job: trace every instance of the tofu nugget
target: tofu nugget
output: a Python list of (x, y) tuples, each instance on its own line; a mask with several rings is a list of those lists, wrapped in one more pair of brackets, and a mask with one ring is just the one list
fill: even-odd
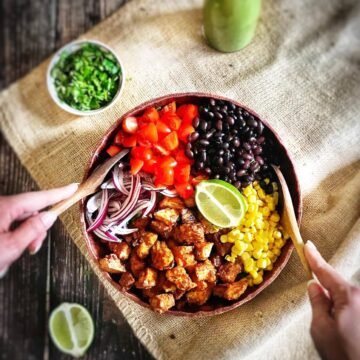
[(170, 281), (175, 284), (178, 289), (187, 291), (197, 286), (194, 284), (191, 279), (184, 268), (180, 266), (177, 266), (172, 269), (166, 271), (166, 278)]
[(172, 268), (174, 264), (174, 257), (172, 252), (164, 241), (157, 241), (151, 250), (151, 258), (152, 266), (157, 269), (160, 270), (164, 270)]
[(139, 230), (143, 230), (148, 226), (150, 222), (150, 218), (148, 217), (139, 217), (131, 222), (131, 226), (135, 228), (138, 228)]
[(167, 311), (174, 306), (175, 306), (175, 300), (173, 295), (171, 294), (160, 294), (154, 296), (150, 298), (150, 305), (152, 309), (156, 311), (156, 312), (163, 313)]
[(169, 208), (166, 208), (156, 211), (154, 214), (155, 219), (164, 223), (169, 226), (171, 226), (175, 225), (179, 217), (179, 214), (177, 210)]
[(157, 277), (158, 275), (156, 270), (151, 268), (146, 268), (140, 272), (139, 275), (138, 279), (135, 284), (136, 287), (140, 289), (148, 289), (156, 286)]
[(197, 260), (203, 261), (209, 258), (210, 255), (214, 244), (210, 242), (201, 242), (203, 243), (195, 244), (195, 255)]
[(101, 270), (105, 271), (109, 273), (115, 273), (113, 274), (121, 273), (126, 271), (125, 265), (121, 263), (120, 259), (116, 256), (118, 255), (111, 253), (113, 254), (107, 255), (103, 258), (99, 260), (99, 265), (101, 269)]
[(237, 282), (225, 284), (220, 284), (215, 286), (213, 292), (214, 296), (216, 296), (229, 300), (237, 300), (246, 290), (248, 286), (248, 280), (245, 278)]
[(184, 202), (178, 197), (166, 197), (166, 196), (160, 201), (159, 208), (162, 209), (169, 208), (177, 210), (180, 210), (184, 208), (185, 206)]
[(242, 267), (240, 263), (225, 262), (225, 263), (220, 266), (218, 270), (217, 275), (220, 280), (225, 283), (231, 283), (235, 282), (237, 275), (242, 271)]
[(175, 228), (175, 234), (174, 236), (178, 242), (189, 244), (193, 244), (200, 243), (205, 241), (204, 231), (202, 226), (198, 223), (193, 223), (195, 224), (182, 224)]
[(139, 258), (143, 259), (147, 257), (149, 255), (151, 247), (154, 245), (157, 240), (158, 236), (157, 234), (150, 232), (143, 232), (141, 236), (140, 243), (137, 247), (136, 252)]
[(188, 292), (185, 294), (188, 303), (192, 305), (197, 305), (199, 306), (204, 304), (207, 302), (211, 295), (211, 291), (212, 291), (211, 287), (207, 287), (207, 288), (203, 290), (199, 290), (195, 289)]
[(150, 228), (156, 233), (162, 237), (166, 239), (168, 239), (171, 235), (173, 228), (173, 227), (171, 224), (170, 226), (165, 224), (164, 222), (156, 220), (152, 220), (150, 224)]
[(129, 264), (130, 262), (130, 267), (131, 271), (136, 278), (137, 278), (142, 270), (145, 269), (146, 265), (145, 262), (136, 255), (135, 251), (133, 251), (130, 257)]
[(135, 283), (135, 279), (133, 275), (129, 272), (126, 272), (122, 274), (120, 279), (119, 282), (120, 286), (124, 289), (122, 290), (129, 290)]
[(174, 255), (175, 261), (178, 266), (187, 267), (196, 265), (196, 262), (195, 257), (193, 251), (193, 246), (176, 246), (172, 248), (172, 250)]
[(112, 252), (116, 254), (119, 259), (123, 261), (128, 259), (130, 255), (131, 251), (131, 248), (125, 241), (118, 243), (113, 242), (109, 242), (109, 247)]
[(196, 265), (194, 270), (194, 274), (196, 281), (200, 281), (215, 282), (216, 280), (216, 269), (212, 263), (208, 260), (205, 261)]
[(194, 214), (191, 210), (187, 208), (183, 208), (181, 211), (181, 222), (184, 223), (195, 223), (197, 220)]

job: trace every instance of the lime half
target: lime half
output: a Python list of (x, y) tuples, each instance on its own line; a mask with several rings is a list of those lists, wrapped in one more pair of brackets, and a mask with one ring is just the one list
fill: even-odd
[(75, 303), (63, 303), (53, 310), (50, 316), (49, 323), (49, 331), (53, 341), (60, 351), (75, 357), (79, 357), (85, 354), (93, 339), (94, 335), (94, 326), (92, 318), (87, 309), (80, 305)]
[(208, 221), (217, 226), (223, 228), (230, 227), (234, 227), (239, 225), (247, 210), (247, 202), (238, 189), (226, 182), (221, 180), (207, 180), (199, 183), (196, 188), (195, 200), (198, 208), (201, 213)]

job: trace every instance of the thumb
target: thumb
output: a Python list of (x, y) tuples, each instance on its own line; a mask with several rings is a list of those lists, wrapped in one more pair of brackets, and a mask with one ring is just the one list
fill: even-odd
[(324, 290), (319, 283), (315, 280), (310, 280), (308, 283), (308, 292), (312, 309), (313, 321), (316, 322), (325, 318), (328, 318), (331, 307), (331, 301), (326, 294)]

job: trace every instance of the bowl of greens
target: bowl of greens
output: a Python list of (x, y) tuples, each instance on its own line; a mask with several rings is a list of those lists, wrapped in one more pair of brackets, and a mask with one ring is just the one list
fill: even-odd
[(81, 40), (72, 42), (66, 45), (55, 54), (49, 65), (47, 75), (47, 84), (50, 95), (56, 104), (66, 111), (76, 115), (93, 115), (103, 111), (111, 106), (121, 94), (123, 88), (125, 76), (122, 64), (117, 54), (108, 46), (98, 41), (92, 40)]

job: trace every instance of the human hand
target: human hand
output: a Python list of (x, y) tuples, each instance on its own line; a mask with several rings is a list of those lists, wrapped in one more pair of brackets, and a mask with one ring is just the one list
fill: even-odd
[[(29, 192), (17, 195), (5, 196), (0, 196), (0, 278), (4, 275), (11, 264), (18, 258), (19, 258), (25, 249), (29, 250), (30, 254), (35, 254), (40, 248), (48, 230), (53, 224), (57, 218), (56, 214), (50, 211), (46, 211), (38, 212), (43, 208), (56, 203), (71, 196), (77, 190), (78, 184), (71, 184), (67, 186), (50, 190), (34, 192)], [(18, 221), (23, 221), (19, 226), (12, 230), (12, 225)]]
[(313, 272), (316, 276), (319, 282), (311, 280), (308, 285), (308, 291), (312, 308), (312, 320), (310, 332), (316, 347), (322, 359), (330, 360), (347, 359), (360, 359), (360, 289), (350, 284), (327, 263), (322, 257), (312, 242), (308, 241), (305, 245), (304, 251), (310, 267)]

